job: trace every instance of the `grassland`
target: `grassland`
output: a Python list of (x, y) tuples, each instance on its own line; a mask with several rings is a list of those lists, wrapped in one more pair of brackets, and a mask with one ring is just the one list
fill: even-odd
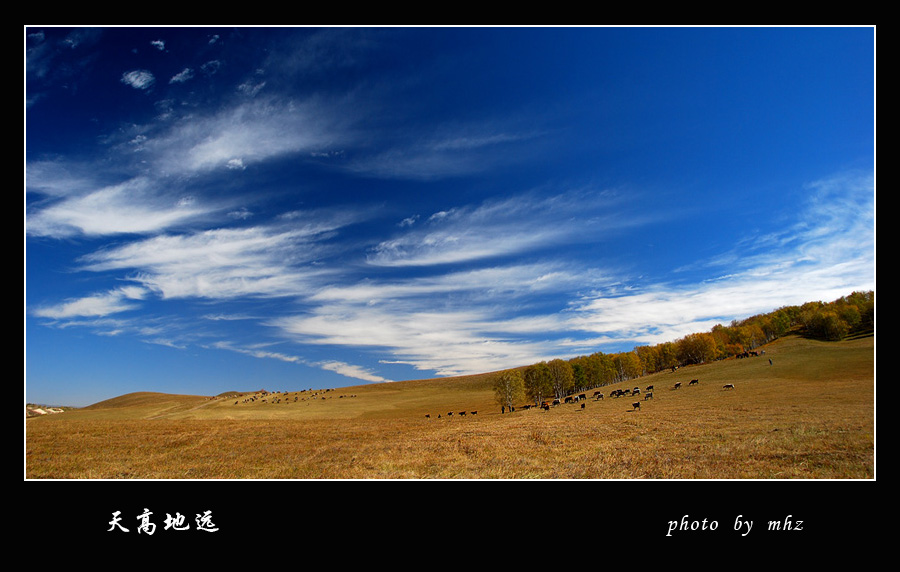
[(233, 392), (214, 397), (141, 393), (127, 395), (76, 411), (26, 420), (26, 479), (873, 479), (875, 471), (874, 337), (827, 343), (790, 336), (767, 345), (763, 357), (724, 361), (657, 374), (597, 390), (654, 386), (654, 397), (633, 408), (636, 398), (610, 398), (557, 406), (548, 411), (533, 409), (502, 414), (493, 400), (490, 375), (357, 386), (325, 392), (277, 393)]

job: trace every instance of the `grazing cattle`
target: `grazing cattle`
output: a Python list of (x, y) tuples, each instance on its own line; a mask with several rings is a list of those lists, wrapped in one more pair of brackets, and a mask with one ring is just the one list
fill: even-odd
[(725, 384), (723, 387), (723, 389), (733, 389), (736, 387), (732, 384)]
[(595, 395), (595, 400), (599, 400), (604, 398), (604, 396), (602, 392), (596, 392)]
[(430, 418), (430, 414), (426, 414), (425, 416), (426, 418)]
[(694, 379), (689, 382), (689, 385), (695, 385), (699, 383), (699, 381), (698, 379)]
[(461, 411), (460, 413), (459, 411), (459, 415), (463, 416), (467, 414), (466, 413), (465, 411)]
[(477, 411), (471, 411), (472, 416), (473, 415), (476, 415), (477, 413)]
[(552, 403), (553, 406), (556, 406), (561, 404), (561, 400), (557, 398), (558, 399), (554, 399)]
[(641, 405), (640, 402), (634, 402), (632, 405), (634, 410), (639, 410)]
[(640, 394), (640, 389), (636, 387), (632, 389), (631, 395), (633, 396), (639, 394)]
[(579, 393), (578, 398), (580, 400), (586, 400), (586, 394), (582, 394), (584, 393), (580, 394)]
[(652, 385), (648, 385), (645, 389), (645, 391), (652, 391), (654, 388), (654, 386)]
[(681, 384), (681, 382), (678, 382), (674, 384), (674, 389), (676, 389), (680, 388)]
[(644, 400), (647, 400), (653, 398), (653, 393), (651, 392), (647, 392), (644, 397)]
[(564, 402), (565, 403), (572, 403), (574, 400), (574, 398), (570, 396), (569, 397), (565, 397)]
[(581, 406), (580, 406), (582, 410), (585, 409), (585, 403), (581, 403)]
[(549, 411), (550, 407), (550, 405), (545, 403), (541, 405), (541, 408), (545, 411)]

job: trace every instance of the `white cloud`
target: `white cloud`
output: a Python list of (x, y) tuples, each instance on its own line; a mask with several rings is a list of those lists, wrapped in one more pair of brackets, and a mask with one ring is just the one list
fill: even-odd
[(63, 198), (32, 209), (26, 218), (26, 227), (29, 234), (40, 236), (63, 237), (78, 235), (98, 236), (129, 233), (140, 234), (154, 233), (207, 214), (207, 210), (191, 202), (156, 195), (152, 181), (142, 178), (137, 178), (126, 182), (81, 193), (75, 192)]
[(413, 131), (403, 134), (395, 140), (383, 140), (381, 150), (366, 156), (357, 156), (353, 162), (346, 165), (348, 170), (371, 176), (417, 180), (429, 180), (473, 174), (496, 168), (501, 165), (523, 160), (522, 155), (514, 151), (514, 146), (537, 140), (533, 133), (520, 133), (473, 124), (467, 127), (441, 128), (431, 134)]
[(325, 370), (332, 371), (346, 377), (372, 382), (390, 382), (391, 380), (387, 379), (372, 372), (368, 369), (338, 361), (317, 362), (318, 366)]
[(229, 212), (228, 216), (234, 219), (243, 220), (249, 219), (254, 215), (247, 208), (243, 207), (242, 208)]
[(121, 78), (121, 82), (134, 88), (144, 90), (149, 88), (155, 83), (155, 78), (151, 72), (144, 70), (135, 70), (124, 73)]
[(135, 271), (130, 278), (165, 298), (196, 298), (222, 299), (243, 296), (259, 297), (297, 295), (309, 290), (312, 278), (325, 271), (307, 266), (324, 252), (315, 243), (316, 236), (334, 229), (333, 224), (323, 223), (317, 226), (278, 229), (263, 227), (212, 230), (184, 235), (159, 236), (92, 253), (83, 258), (84, 270), (101, 271), (129, 269)]
[(275, 359), (284, 362), (315, 367), (336, 373), (345, 377), (370, 382), (390, 382), (390, 380), (374, 373), (370, 369), (336, 360), (312, 362), (298, 356), (257, 348), (245, 348), (236, 346), (230, 342), (217, 342), (209, 345), (217, 349), (227, 350), (262, 359)]
[(433, 371), (440, 375), (470, 374), (522, 365), (531, 361), (572, 354), (572, 348), (560, 348), (547, 341), (529, 341), (526, 336), (536, 334), (553, 337), (566, 326), (557, 315), (539, 313), (513, 318), (534, 303), (534, 296), (563, 293), (594, 284), (598, 279), (594, 272), (576, 273), (551, 264), (531, 264), (453, 272), (429, 277), (394, 281), (363, 281), (353, 285), (325, 287), (306, 299), (308, 312), (273, 319), (267, 323), (280, 330), (286, 338), (296, 342), (357, 348), (379, 348), (393, 356), (387, 363), (403, 363), (424, 371)]
[(71, 300), (52, 306), (41, 307), (33, 311), (34, 315), (44, 318), (59, 319), (65, 319), (83, 317), (101, 317), (134, 309), (138, 306), (131, 301), (144, 299), (146, 291), (141, 288), (131, 286), (109, 291), (104, 293)]
[(456, 375), (478, 373), (526, 364), (537, 356), (546, 356), (546, 347), (538, 343), (511, 340), (482, 333), (493, 328), (486, 313), (479, 311), (453, 311), (436, 309), (431, 311), (397, 310), (404, 305), (400, 303), (386, 308), (379, 306), (333, 304), (318, 306), (310, 314), (271, 320), (270, 325), (277, 327), (290, 339), (306, 343), (358, 348), (380, 348), (396, 358), (386, 363), (404, 363), (424, 371), (433, 371), (440, 375)]
[(175, 83), (183, 83), (188, 81), (193, 78), (195, 74), (193, 70), (189, 68), (186, 68), (180, 72), (172, 77), (169, 81), (170, 84)]
[(314, 302), (372, 303), (418, 298), (425, 304), (434, 304), (437, 296), (453, 295), (459, 305), (467, 306), (492, 304), (499, 300), (507, 302), (514, 298), (550, 292), (557, 293), (567, 290), (593, 287), (600, 278), (595, 271), (588, 269), (575, 273), (566, 268), (563, 264), (517, 264), (443, 273), (435, 276), (412, 278), (394, 281), (364, 281), (350, 285), (330, 285), (308, 296), (308, 300)]
[(145, 147), (147, 160), (152, 162), (159, 172), (171, 174), (192, 173), (204, 173), (223, 168), (243, 167), (287, 155), (320, 151), (323, 146), (330, 146), (345, 137), (343, 120), (332, 114), (327, 104), (295, 101), (284, 102), (271, 100), (256, 100), (228, 108), (209, 116), (192, 116), (187, 120), (175, 122), (167, 129), (157, 134)]
[(461, 207), (438, 212), (430, 216), (425, 224), (379, 244), (373, 249), (368, 258), (370, 264), (389, 267), (412, 266), (425, 266), (482, 260), (493, 257), (537, 252), (543, 249), (581, 241), (593, 240), (612, 228), (645, 223), (645, 217), (630, 217), (619, 211), (615, 217), (600, 214), (603, 208), (610, 209), (615, 199), (611, 194), (591, 192), (572, 192), (541, 198), (530, 192), (503, 200), (486, 202), (476, 207)]

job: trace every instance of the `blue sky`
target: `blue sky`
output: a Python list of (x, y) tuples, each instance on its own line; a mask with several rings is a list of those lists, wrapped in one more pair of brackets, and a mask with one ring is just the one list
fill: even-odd
[(611, 353), (666, 341), (790, 304), (833, 299), (875, 284), (875, 32), (867, 27), (431, 28), (94, 28), (25, 27), (25, 353), (27, 401), (81, 406), (136, 390), (211, 395), (230, 390), (299, 390), (477, 373), (601, 351)]

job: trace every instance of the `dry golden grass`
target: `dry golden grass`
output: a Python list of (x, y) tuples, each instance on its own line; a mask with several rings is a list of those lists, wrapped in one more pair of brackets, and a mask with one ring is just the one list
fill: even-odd
[[(726, 361), (645, 377), (621, 386), (655, 386), (654, 397), (631, 409), (638, 397), (586, 401), (584, 409), (567, 403), (547, 411), (532, 408), (502, 415), (492, 400), (489, 375), (364, 386), (306, 395), (288, 395), (279, 403), (241, 403), (241, 397), (163, 396), (156, 394), (133, 394), (78, 411), (26, 421), (26, 479), (723, 479), (863, 479), (874, 478), (874, 339), (870, 338), (829, 344), (791, 337), (769, 345), (765, 357)], [(686, 385), (693, 377), (701, 380), (697, 386)], [(680, 390), (671, 389), (676, 381), (684, 383)], [(600, 388), (606, 395), (617, 385)]]

